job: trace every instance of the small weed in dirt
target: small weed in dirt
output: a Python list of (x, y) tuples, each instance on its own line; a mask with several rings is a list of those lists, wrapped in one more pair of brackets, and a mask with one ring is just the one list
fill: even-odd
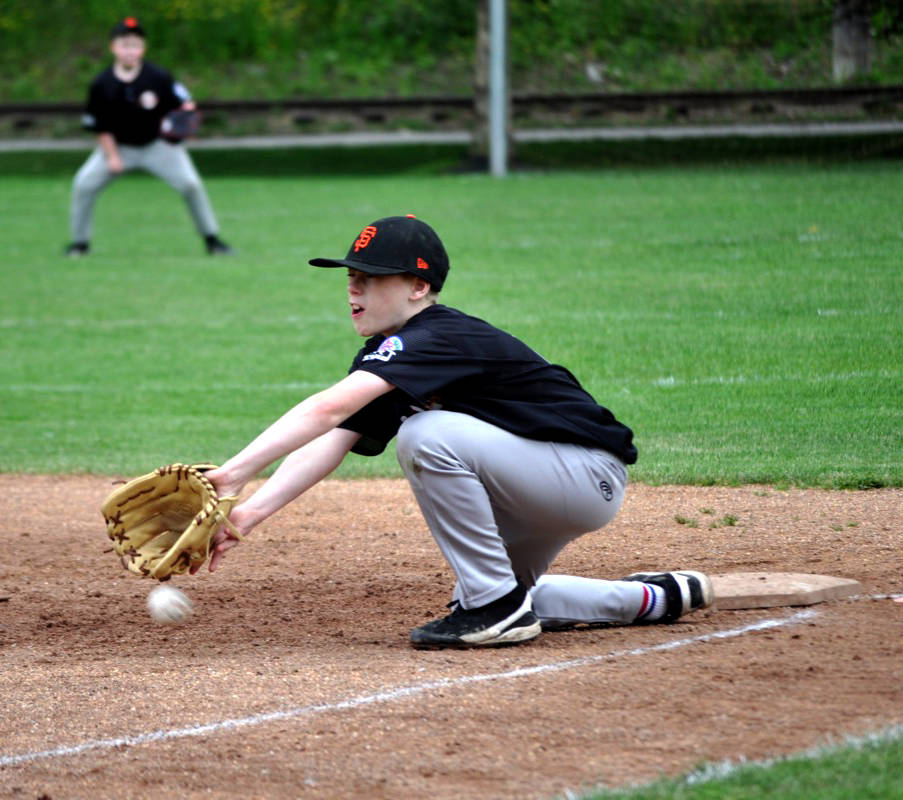
[(674, 518), (677, 523), (692, 528), (698, 528), (698, 522), (693, 518), (689, 518), (678, 514)]
[(711, 529), (715, 529), (723, 527), (732, 527), (736, 526), (738, 519), (735, 515), (726, 514), (719, 520), (711, 522), (708, 527)]

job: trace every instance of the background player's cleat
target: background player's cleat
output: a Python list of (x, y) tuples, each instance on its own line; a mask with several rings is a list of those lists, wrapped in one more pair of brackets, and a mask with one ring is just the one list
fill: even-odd
[(418, 649), (449, 647), (459, 648), (515, 644), (535, 638), (541, 631), (541, 624), (532, 609), (531, 598), (525, 587), (519, 584), (513, 591), (499, 599), (479, 608), (464, 610), (458, 602), (453, 603), (454, 609), (450, 615), (413, 629), (411, 633), (411, 644)]
[(661, 587), (665, 591), (666, 609), (662, 617), (653, 622), (657, 623), (670, 623), (691, 612), (711, 606), (714, 599), (714, 591), (711, 579), (703, 573), (695, 571), (675, 571), (659, 573), (635, 573), (622, 579), (626, 581), (637, 581)]
[(75, 258), (88, 255), (90, 248), (89, 244), (86, 242), (73, 242), (66, 247), (64, 253), (66, 256)]
[(230, 255), (234, 253), (233, 249), (215, 235), (205, 237), (205, 245), (208, 254), (215, 255)]

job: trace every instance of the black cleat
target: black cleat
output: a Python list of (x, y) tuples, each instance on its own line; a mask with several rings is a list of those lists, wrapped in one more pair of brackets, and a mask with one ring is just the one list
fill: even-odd
[(88, 255), (90, 251), (90, 246), (88, 242), (73, 242), (66, 247), (64, 251), (65, 256), (75, 258), (82, 257)]
[(714, 600), (714, 591), (711, 579), (703, 573), (695, 571), (673, 571), (675, 572), (653, 573), (647, 572), (635, 573), (622, 579), (626, 581), (636, 581), (652, 584), (664, 589), (666, 601), (666, 609), (664, 615), (650, 624), (670, 623), (687, 614), (711, 606)]
[(205, 237), (205, 244), (207, 253), (211, 255), (232, 255), (234, 252), (230, 246), (214, 235)]
[(422, 649), (449, 647), (461, 648), (515, 644), (535, 638), (541, 631), (541, 624), (533, 611), (530, 595), (521, 584), (515, 589), (503, 597), (484, 606), (473, 609), (463, 609), (459, 603), (453, 603), (454, 610), (447, 616), (411, 630), (411, 643), (415, 648)]

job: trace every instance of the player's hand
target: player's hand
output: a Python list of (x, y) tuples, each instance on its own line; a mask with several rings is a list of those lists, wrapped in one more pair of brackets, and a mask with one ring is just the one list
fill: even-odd
[[(210, 572), (216, 571), (226, 552), (240, 543), (239, 539), (234, 536), (225, 526), (221, 526), (214, 534), (211, 540), (210, 553), (208, 568)], [(240, 507), (236, 507), (229, 516), (229, 520), (236, 528), (243, 538), (250, 532), (251, 526), (242, 525), (242, 513)], [(195, 574), (203, 564), (198, 564), (189, 569), (190, 574)]]
[[(208, 564), (209, 571), (214, 572), (219, 565), (226, 551), (239, 544), (239, 540), (232, 535), (227, 528), (221, 526), (214, 534), (211, 540), (210, 557)], [(244, 484), (234, 482), (221, 466), (206, 472), (205, 476), (213, 485), (220, 497), (238, 497), (244, 488)], [(241, 521), (243, 516), (240, 507), (234, 507), (229, 519), (238, 529), (243, 536), (252, 528), (248, 525), (243, 526)], [(201, 565), (189, 569), (192, 575), (199, 570)]]
[(205, 476), (213, 485), (220, 497), (238, 497), (244, 489), (244, 483), (238, 482), (228, 474), (224, 467), (219, 467), (206, 471)]
[[(218, 567), (227, 551), (241, 542), (231, 536), (225, 528), (221, 528), (214, 536), (212, 542), (211, 553), (208, 566), (209, 572), (214, 572)], [(192, 574), (197, 569), (192, 567)]]
[(119, 174), (123, 172), (124, 166), (121, 156), (117, 153), (108, 156), (107, 163), (108, 169), (115, 174)]

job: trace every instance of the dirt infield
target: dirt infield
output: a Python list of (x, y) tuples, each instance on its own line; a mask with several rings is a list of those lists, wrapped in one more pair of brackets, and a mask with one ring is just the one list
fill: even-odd
[(2, 561), (0, 565), (0, 795), (18, 798), (146, 798), (163, 796), (229, 798), (545, 798), (598, 785), (616, 786), (684, 772), (704, 761), (775, 756), (903, 722), (903, 604), (888, 595), (902, 592), (903, 490), (839, 491), (633, 486), (615, 523), (578, 541), (562, 554), (553, 571), (614, 578), (641, 569), (691, 567), (715, 573), (764, 570), (830, 574), (860, 580), (863, 595), (810, 607), (703, 612), (671, 625), (548, 632), (526, 646), (486, 651), (414, 651), (406, 643), (410, 627), (443, 612), (453, 581), (403, 481), (327, 481), (256, 530), (249, 542), (230, 553), (221, 571), (173, 580), (194, 599), (197, 613), (185, 626), (153, 625), (143, 605), (152, 584), (122, 571), (109, 549), (98, 507), (112, 486), (109, 478), (0, 475)]

